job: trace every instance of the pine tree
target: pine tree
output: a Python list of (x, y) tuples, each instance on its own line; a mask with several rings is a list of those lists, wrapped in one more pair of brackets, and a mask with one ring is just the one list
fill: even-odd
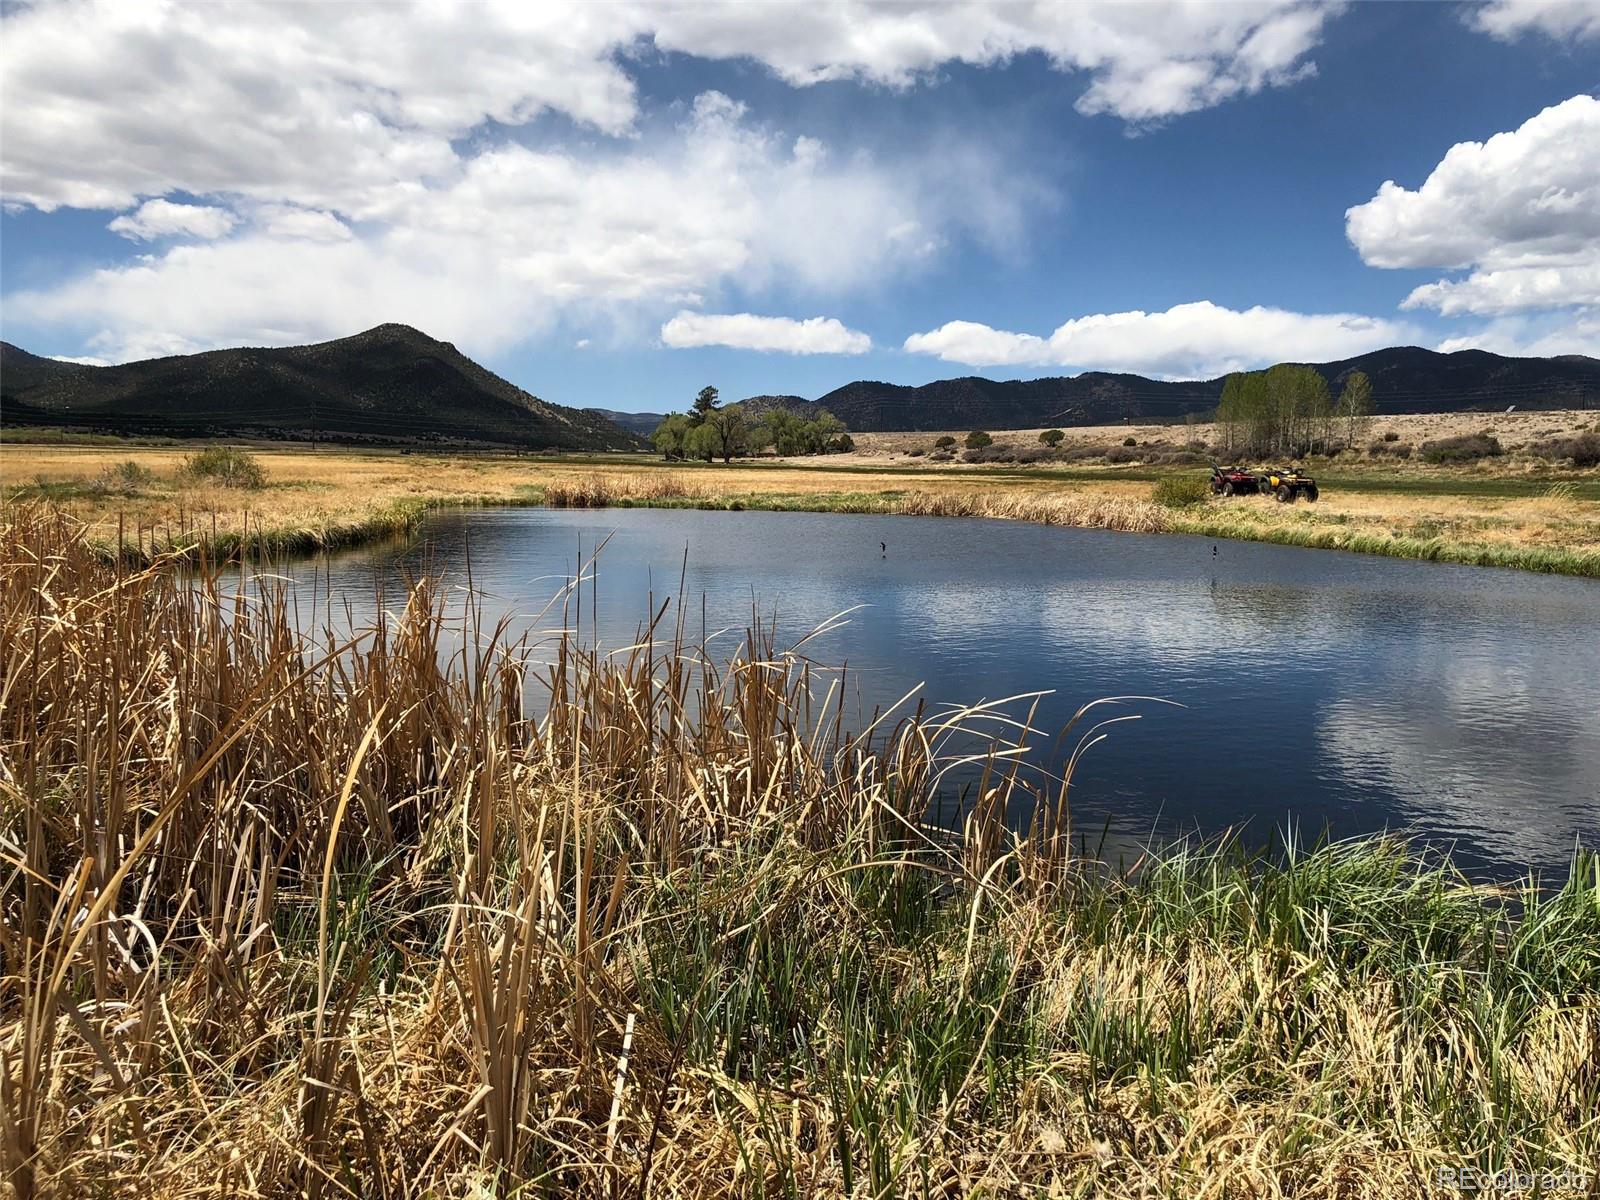
[(703, 422), (713, 413), (719, 410), (718, 389), (712, 386), (706, 386), (700, 390), (694, 402), (689, 416), (691, 421), (697, 425)]

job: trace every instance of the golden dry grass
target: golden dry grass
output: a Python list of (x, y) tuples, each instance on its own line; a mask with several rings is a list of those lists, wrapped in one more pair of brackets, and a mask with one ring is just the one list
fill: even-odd
[[(273, 591), (242, 595), (167, 558), (138, 571), (107, 561), (63, 515), (26, 508), (0, 524), (0, 1159), (16, 1197), (865, 1196), (1446, 1196), (1441, 1167), (1566, 1172), (1592, 1182), (1600, 1157), (1600, 869), (1583, 856), (1560, 891), (1482, 889), (1387, 839), (1330, 848), (1270, 866), (1216, 850), (1168, 852), (1125, 879), (1073, 857), (1062, 786), (1010, 768), (1006, 744), (985, 764), (978, 803), (958, 832), (923, 827), (922, 814), (969, 712), (848, 731), (822, 680), (755, 627), (733, 663), (710, 663), (663, 617), (650, 644), (619, 658), (561, 642), (538, 669), (490, 628), (458, 640), (423, 580), (396, 619), (339, 648), (299, 634)], [(1011, 806), (1034, 815), (1020, 830), (1002, 824)]]
[[(1600, 502), (1551, 485), (1547, 494), (1511, 496), (1474, 494), (1470, 471), (1460, 492), (1407, 490), (1415, 468), (1391, 466), (1396, 490), (1326, 488), (1318, 505), (1280, 506), (1260, 497), (1214, 502), (1180, 513), (1154, 507), (1148, 481), (1112, 478), (1056, 478), (1047, 474), (968, 467), (920, 470), (839, 470), (835, 460), (696, 465), (620, 460), (596, 463), (541, 457), (435, 455), (270, 449), (255, 452), (267, 475), (267, 487), (253, 491), (191, 485), (180, 476), (184, 449), (23, 445), (0, 446), (0, 491), (10, 504), (40, 494), (89, 524), (98, 540), (160, 545), (214, 534), (226, 545), (253, 534), (278, 548), (304, 550), (408, 531), (431, 506), (492, 503), (597, 503), (596, 487), (612, 502), (987, 516), (1126, 530), (1179, 532), (1600, 575)], [(123, 490), (96, 487), (109, 468), (131, 460), (155, 475), (148, 485)]]

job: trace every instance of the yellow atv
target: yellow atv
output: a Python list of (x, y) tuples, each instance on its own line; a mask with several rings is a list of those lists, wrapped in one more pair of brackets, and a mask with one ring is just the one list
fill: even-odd
[(1279, 503), (1292, 503), (1302, 496), (1309, 502), (1315, 502), (1320, 494), (1315, 480), (1294, 469), (1277, 468), (1263, 473), (1259, 479), (1259, 490), (1264, 494), (1273, 494)]

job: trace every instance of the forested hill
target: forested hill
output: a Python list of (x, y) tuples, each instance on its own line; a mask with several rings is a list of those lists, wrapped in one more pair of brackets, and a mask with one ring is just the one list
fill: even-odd
[[(1004, 382), (969, 376), (914, 387), (869, 381), (852, 382), (810, 402), (831, 412), (855, 432), (973, 428), (1028, 428), (1109, 423), (1126, 417), (1148, 421), (1215, 409), (1225, 378), (1185, 382), (1156, 381), (1137, 375), (1090, 372), (1075, 376)], [(1337, 397), (1346, 376), (1357, 369), (1369, 375), (1377, 412), (1497, 411), (1513, 404), (1521, 408), (1600, 408), (1600, 360), (1576, 355), (1551, 358), (1512, 358), (1473, 349), (1447, 354), (1402, 346), (1330, 363), (1310, 364), (1328, 380), (1330, 391)]]
[(8, 427), (39, 425), (132, 434), (320, 439), (379, 444), (480, 444), (563, 450), (640, 449), (641, 439), (594, 412), (547, 403), (480, 366), (451, 346), (404, 325), (384, 324), (352, 337), (298, 347), (229, 349), (101, 367), (72, 365), (41, 358), (9, 344), (0, 344), (0, 420)]
[(603, 408), (586, 408), (584, 411), (594, 414), (617, 425), (626, 431), (647, 439), (664, 418), (665, 414), (652, 412), (628, 412)]

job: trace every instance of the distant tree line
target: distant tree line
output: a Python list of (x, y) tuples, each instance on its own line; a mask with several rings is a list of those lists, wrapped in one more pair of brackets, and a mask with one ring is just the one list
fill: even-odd
[(1311, 367), (1282, 363), (1263, 371), (1231, 374), (1226, 380), (1217, 412), (1218, 440), (1227, 454), (1271, 454), (1290, 457), (1356, 443), (1374, 410), (1371, 381), (1359, 370), (1347, 376), (1340, 396), (1335, 402), (1322, 375)]
[(721, 406), (715, 386), (702, 388), (688, 412), (668, 414), (652, 434), (653, 445), (669, 460), (697, 459), (730, 461), (735, 457), (773, 448), (778, 455), (791, 456), (844, 452), (854, 448), (845, 424), (824, 410), (810, 420), (786, 409), (769, 409), (758, 421), (750, 422), (739, 405)]

